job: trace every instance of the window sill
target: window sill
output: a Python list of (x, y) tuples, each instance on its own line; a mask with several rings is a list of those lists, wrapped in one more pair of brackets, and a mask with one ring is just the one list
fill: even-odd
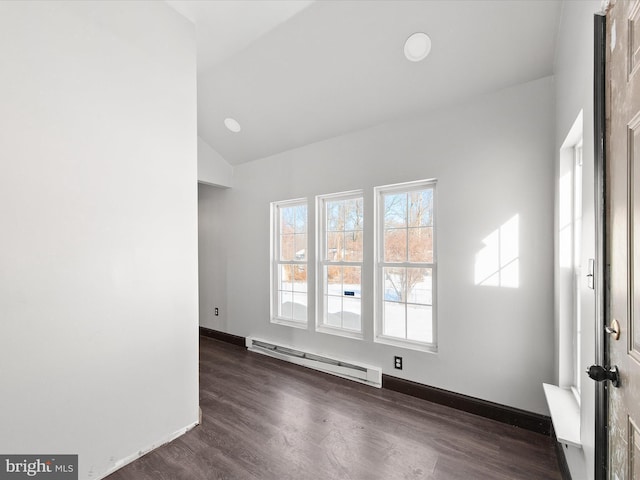
[(302, 323), (303, 322), (297, 322), (289, 320), (277, 318), (272, 318), (270, 323), (274, 324), (286, 326), (296, 328), (307, 330), (308, 329), (308, 325), (306, 322)]
[(558, 441), (582, 449), (580, 437), (580, 407), (573, 392), (569, 389), (561, 388), (557, 386), (543, 383), (544, 391), (551, 415), (553, 425)]
[(359, 340), (363, 340), (363, 334), (360, 332), (351, 331), (335, 328), (329, 326), (323, 325), (319, 325), (315, 328), (317, 332), (350, 338)]
[(377, 335), (374, 342), (393, 346), (406, 349), (415, 350), (428, 353), (437, 354), (437, 346), (432, 344), (427, 344), (416, 342), (404, 340), (393, 337), (389, 337), (381, 335)]

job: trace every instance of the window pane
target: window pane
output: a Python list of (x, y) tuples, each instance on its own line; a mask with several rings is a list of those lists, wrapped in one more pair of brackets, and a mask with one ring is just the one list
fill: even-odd
[(307, 206), (304, 200), (294, 202), (275, 202), (271, 204), (274, 223), (271, 227), (276, 230), (276, 241), (274, 246), (272, 267), (275, 273), (271, 280), (271, 288), (274, 293), (271, 299), (271, 310), (274, 316), (284, 320), (306, 323), (307, 319), (308, 284), (307, 259)]
[(294, 229), (295, 233), (307, 233), (307, 205), (300, 205), (295, 207), (295, 222)]
[(324, 298), (326, 298), (326, 324), (330, 326), (338, 327), (342, 327), (342, 297), (328, 296)]
[(407, 279), (407, 301), (411, 303), (417, 303), (427, 305), (432, 305), (432, 272), (430, 268), (408, 268), (406, 277)]
[(355, 298), (345, 297), (343, 300), (343, 305), (342, 324), (343, 328), (352, 330), (361, 331), (361, 302), (359, 298)]
[(345, 233), (345, 261), (352, 261), (361, 262), (363, 258), (363, 231), (351, 231)]
[(327, 246), (326, 259), (330, 261), (343, 261), (344, 235), (342, 232), (329, 232), (327, 235)]
[(344, 230), (362, 230), (363, 226), (363, 206), (362, 199), (351, 199), (345, 201), (344, 205), (345, 213), (345, 219)]
[[(376, 215), (380, 222), (375, 233), (380, 242), (375, 242), (376, 283), (381, 286), (375, 291), (376, 315), (375, 330), (376, 336), (385, 336), (413, 343), (435, 344), (433, 332), (436, 328), (435, 323), (434, 297), (436, 261), (434, 215), (435, 193), (435, 181), (426, 180), (375, 188)], [(424, 345), (426, 351), (433, 345)]]
[(330, 295), (342, 296), (342, 267), (338, 266), (327, 266), (326, 269), (326, 293)]
[(279, 281), (278, 290), (282, 290), (291, 291), (293, 282), (292, 283), (293, 277), (293, 265), (278, 265), (279, 277)]
[(361, 267), (343, 267), (343, 293), (345, 297), (360, 298), (361, 294)]
[(422, 227), (420, 228), (411, 228), (408, 230), (409, 236), (409, 262), (420, 262), (431, 263), (433, 260), (433, 236), (432, 227)]
[(280, 207), (280, 233), (285, 234), (294, 233), (295, 229), (295, 207)]
[(402, 302), (405, 299), (406, 269), (404, 268), (383, 268), (384, 284), (384, 301)]
[(294, 260), (295, 252), (295, 235), (291, 234), (285, 235), (280, 235), (280, 260), (287, 261)]
[(297, 265), (293, 266), (289, 265), (289, 267), (292, 267), (293, 277), (293, 286), (292, 290), (296, 292), (307, 292), (307, 271), (306, 266)]
[(402, 227), (406, 226), (407, 214), (407, 193), (401, 193), (399, 194), (388, 194), (384, 195), (384, 228), (396, 227)]
[(354, 267), (343, 265), (347, 262), (362, 263), (363, 253), (363, 198), (340, 198), (336, 195), (332, 195), (330, 199), (320, 197), (324, 210), (325, 223), (320, 225), (319, 237), (326, 242), (320, 260), (323, 273), (323, 289), (324, 297), (321, 310), (321, 318), (324, 325), (331, 326), (336, 328), (360, 331), (360, 325), (361, 266)]
[(293, 320), (306, 321), (307, 315), (307, 297), (306, 293), (293, 293)]
[(432, 214), (433, 206), (433, 190), (431, 189), (408, 193), (408, 198), (409, 222), (409, 226), (419, 227), (420, 226), (432, 226), (433, 222)]
[(405, 338), (405, 305), (400, 303), (390, 302), (384, 302), (383, 333), (383, 335), (401, 338)]
[(433, 342), (432, 333), (432, 306), (414, 305), (407, 305), (407, 338), (416, 341), (431, 343)]
[(407, 229), (392, 229), (390, 230), (385, 230), (384, 235), (384, 262), (403, 262), (407, 260), (407, 247), (406, 240)]
[(341, 207), (341, 202), (326, 201), (326, 211), (327, 231), (340, 231), (343, 229), (344, 221), (344, 217), (343, 210)]
[(294, 255), (294, 259), (298, 261), (302, 261), (306, 260), (307, 234), (295, 234), (294, 243), (295, 241), (294, 250), (295, 248)]
[(278, 316), (285, 318), (292, 318), (293, 314), (293, 295), (291, 292), (281, 291), (279, 294), (279, 303)]

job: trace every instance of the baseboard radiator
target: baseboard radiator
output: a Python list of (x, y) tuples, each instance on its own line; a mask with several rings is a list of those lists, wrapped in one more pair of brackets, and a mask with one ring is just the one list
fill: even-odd
[(247, 337), (246, 341), (246, 345), (249, 351), (266, 355), (303, 366), (375, 387), (381, 388), (382, 384), (382, 370), (378, 367), (374, 367), (353, 362), (348, 362), (299, 350), (286, 346), (276, 344), (251, 337)]

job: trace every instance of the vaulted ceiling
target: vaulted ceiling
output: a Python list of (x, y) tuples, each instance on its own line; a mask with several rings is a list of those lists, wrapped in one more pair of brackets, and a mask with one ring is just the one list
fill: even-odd
[[(561, 7), (559, 0), (404, 0), (278, 1), (192, 1), (170, 0), (169, 4), (196, 24), (198, 49), (198, 134), (231, 164), (235, 165), (395, 119), (414, 115), (499, 89), (547, 76), (553, 73), (554, 52)], [(428, 33), (432, 42), (431, 54), (421, 62), (409, 62), (403, 55), (404, 43), (408, 36), (417, 31)], [(222, 123), (226, 117), (236, 118), (243, 129), (238, 133), (229, 132)]]

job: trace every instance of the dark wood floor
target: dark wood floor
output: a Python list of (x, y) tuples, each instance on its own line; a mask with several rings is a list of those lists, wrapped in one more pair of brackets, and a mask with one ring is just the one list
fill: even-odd
[(366, 480), (420, 479), (437, 480), (512, 480), (561, 479), (552, 442), (548, 437), (388, 390), (369, 387), (249, 352), (240, 347), (201, 337), (200, 344), (200, 400), (203, 413), (203, 424), (169, 444), (152, 452), (108, 477), (109, 480), (215, 479), (252, 480), (318, 480), (341, 479)]

